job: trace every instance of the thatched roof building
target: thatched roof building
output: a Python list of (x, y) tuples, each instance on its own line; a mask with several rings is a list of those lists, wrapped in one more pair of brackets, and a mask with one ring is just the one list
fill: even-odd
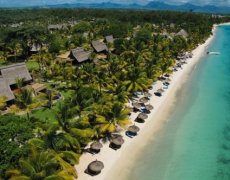
[(81, 47), (77, 47), (79, 48), (72, 49), (70, 53), (70, 58), (74, 59), (75, 60), (79, 63), (81, 63), (85, 61), (89, 60), (91, 53), (90, 51), (86, 51)]
[(105, 39), (107, 43), (113, 43), (114, 41), (113, 35), (108, 35), (110, 36), (106, 36)]
[(0, 97), (6, 97), (6, 101), (10, 101), (15, 99), (15, 97), (12, 91), (11, 90), (9, 85), (3, 77), (0, 77)]
[(189, 37), (188, 36), (188, 33), (183, 29), (182, 29), (175, 35), (181, 36), (185, 38)]
[(98, 41), (92, 41), (92, 45), (95, 50), (95, 51), (99, 53), (99, 52), (108, 51), (108, 48), (104, 42)]
[(32, 78), (27, 68), (25, 63), (19, 63), (11, 65), (8, 66), (0, 67), (0, 72), (2, 76), (9, 85), (13, 85), (16, 84), (16, 80), (17, 78), (24, 79), (25, 82), (28, 82), (32, 80)]

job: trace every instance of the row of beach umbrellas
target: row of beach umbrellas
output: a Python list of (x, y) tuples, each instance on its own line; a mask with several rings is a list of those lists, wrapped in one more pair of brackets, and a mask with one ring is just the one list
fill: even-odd
[[(104, 166), (103, 162), (96, 160), (89, 164), (85, 172), (91, 175), (95, 175), (99, 174), (104, 167)], [(122, 136), (119, 135), (111, 139), (110, 143), (110, 147), (116, 150), (117, 149), (118, 149), (124, 144), (124, 140)], [(144, 92), (144, 97), (140, 98), (139, 103), (133, 103), (133, 107), (137, 109), (139, 109), (143, 106), (141, 104), (147, 103), (149, 99), (149, 98), (153, 95), (148, 92)], [(134, 124), (134, 125), (129, 126), (126, 132), (133, 136), (137, 135), (138, 131), (139, 133), (140, 128)], [(90, 145), (90, 149), (95, 152), (98, 153), (103, 146), (99, 141), (95, 141)], [(140, 113), (137, 118), (140, 119), (147, 119), (148, 117), (146, 113)], [(144, 108), (149, 111), (155, 108), (152, 105), (148, 104), (149, 105), (144, 105)]]
[[(88, 166), (85, 172), (91, 175), (95, 175), (99, 174), (104, 167), (104, 166), (103, 162), (96, 160), (92, 162), (88, 165)], [(112, 138), (111, 142), (110, 143), (110, 147), (114, 148), (115, 150), (121, 147), (122, 144), (124, 144), (124, 139), (119, 134), (119, 136)], [(140, 128), (139, 127), (135, 125), (132, 125), (128, 127), (127, 132), (128, 132), (133, 135), (136, 135), (138, 131), (139, 133)], [(95, 151), (100, 151), (101, 147), (102, 149), (102, 144), (98, 141), (94, 141), (89, 147)]]

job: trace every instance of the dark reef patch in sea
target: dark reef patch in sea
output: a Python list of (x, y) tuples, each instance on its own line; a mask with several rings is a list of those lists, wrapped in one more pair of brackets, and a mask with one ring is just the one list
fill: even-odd
[(217, 157), (217, 171), (215, 176), (214, 179), (219, 180), (230, 180), (230, 122), (230, 118), (229, 116), (226, 120), (227, 123), (226, 124), (223, 128), (222, 134), (222, 138), (219, 154)]

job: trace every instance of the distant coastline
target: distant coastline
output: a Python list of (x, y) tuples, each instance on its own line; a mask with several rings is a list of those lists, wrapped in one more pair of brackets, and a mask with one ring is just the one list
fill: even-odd
[(206, 6), (208, 5), (200, 6), (188, 3), (180, 4), (177, 5), (165, 3), (163, 2), (153, 1), (146, 4), (135, 4), (137, 3), (129, 4), (123, 4), (106, 2), (104, 3), (81, 3), (71, 4), (67, 3), (61, 4), (50, 4), (34, 5), (30, 4), (26, 5), (24, 3), (22, 4), (14, 4), (4, 5), (0, 4), (0, 9), (13, 9), (34, 8), (86, 8), (91, 9), (89, 8), (98, 9), (117, 9), (138, 10), (161, 10), (172, 11), (193, 12), (214, 13), (221, 13), (228, 14), (230, 11), (230, 7), (226, 6), (220, 6), (212, 5)]

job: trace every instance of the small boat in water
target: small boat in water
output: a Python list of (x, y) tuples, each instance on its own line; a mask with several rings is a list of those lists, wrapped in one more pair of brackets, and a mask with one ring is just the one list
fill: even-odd
[(220, 55), (220, 52), (207, 52), (208, 55)]

